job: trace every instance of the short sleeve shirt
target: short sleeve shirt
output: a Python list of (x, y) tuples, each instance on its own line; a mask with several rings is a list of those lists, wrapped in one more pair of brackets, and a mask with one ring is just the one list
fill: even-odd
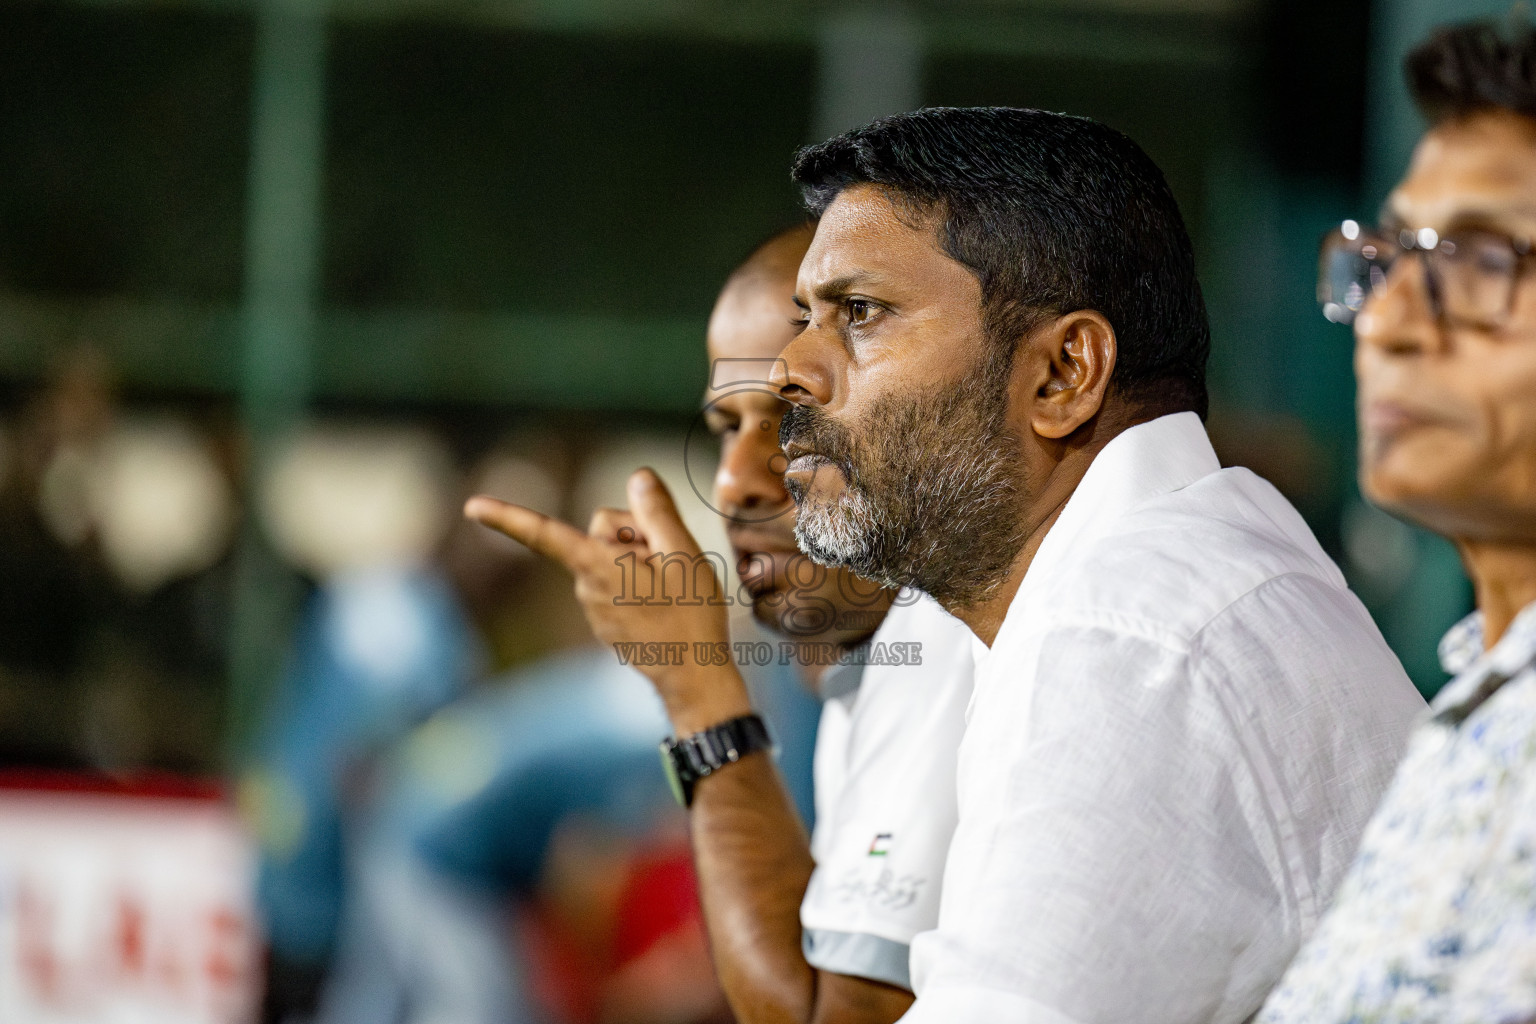
[(913, 941), (911, 961), (916, 999), (905, 1024), (1073, 1024), (1237, 1024), (1253, 1015), (1319, 917), (1341, 878), (1423, 703), (1367, 613), (1296, 512), (1270, 485), (1244, 468), (1221, 469), (1197, 416), (1183, 412), (1126, 429), (1099, 453), (1040, 547), (975, 678), (975, 694), (958, 761), (959, 820), (948, 858), (938, 927)]
[(955, 762), (971, 690), (973, 633), (929, 598), (905, 591), (872, 639), (857, 690), (828, 693), (818, 738), (815, 763), (817, 819), (811, 846), (817, 864), (801, 909), (805, 955), (814, 968), (867, 978), (910, 989), (909, 946), (914, 936), (936, 926), (945, 859), (956, 819)]

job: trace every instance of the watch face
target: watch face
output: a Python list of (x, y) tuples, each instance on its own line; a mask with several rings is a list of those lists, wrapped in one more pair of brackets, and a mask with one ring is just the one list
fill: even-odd
[(673, 752), (669, 743), (663, 742), (659, 749), (664, 774), (674, 797), (679, 805), (685, 808), (690, 806), (683, 782), (678, 774)]

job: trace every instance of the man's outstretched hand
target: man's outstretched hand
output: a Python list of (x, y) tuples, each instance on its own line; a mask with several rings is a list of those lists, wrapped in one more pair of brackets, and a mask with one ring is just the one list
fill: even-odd
[[(745, 1024), (891, 1024), (911, 1006), (911, 994), (876, 982), (815, 970), (803, 959), (799, 910), (814, 865), (804, 830), (770, 759), (759, 754), (700, 782), (691, 816), (700, 890), (717, 970), (737, 1016)], [(639, 666), (656, 684), (679, 735), (688, 735), (751, 711), (744, 683), (733, 664), (703, 666), (696, 663), (692, 643), (724, 643), (728, 637), (719, 579), (699, 560), (699, 547), (682, 523), (672, 499), (653, 472), (641, 469), (629, 479), (628, 494), (632, 511), (600, 510), (586, 533), (535, 511), (486, 497), (470, 499), (465, 514), (564, 564), (576, 578), (576, 592), (596, 636), (608, 643), (687, 641), (684, 666)], [(666, 590), (651, 581), (663, 560), (659, 556), (679, 557), (689, 574), (684, 599), (703, 598), (696, 604), (682, 604), (675, 598), (683, 585), (677, 564), (668, 570)], [(661, 603), (641, 603), (648, 596)]]
[(465, 504), (465, 515), (564, 565), (575, 578), (575, 592), (594, 634), (622, 654), (654, 682), (680, 734), (684, 735), (751, 711), (744, 684), (728, 659), (723, 666), (715, 653), (729, 650), (725, 591), (712, 563), (706, 559), (682, 521), (670, 493), (651, 469), (640, 469), (627, 482), (631, 510), (601, 509), (594, 514), (587, 533), (550, 516), (487, 496), (475, 496)]

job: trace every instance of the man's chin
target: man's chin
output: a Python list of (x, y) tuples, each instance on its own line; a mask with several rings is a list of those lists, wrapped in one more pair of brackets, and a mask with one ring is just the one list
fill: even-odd
[(846, 522), (837, 522), (835, 510), (825, 510), (804, 505), (797, 521), (795, 535), (798, 549), (814, 563), (830, 569), (848, 568), (857, 571), (867, 560), (868, 539), (860, 535)]
[(1491, 540), (1497, 531), (1488, 528), (1500, 518), (1487, 501), (1466, 500), (1475, 489), (1464, 479), (1425, 478), (1424, 473), (1395, 473), (1378, 465), (1361, 472), (1360, 484), (1362, 495), (1373, 504), (1390, 515), (1427, 531), (1452, 539), (1480, 537)]
[(762, 625), (775, 632), (782, 632), (782, 619), (787, 607), (787, 594), (778, 588), (764, 592), (753, 594), (751, 600), (753, 618)]

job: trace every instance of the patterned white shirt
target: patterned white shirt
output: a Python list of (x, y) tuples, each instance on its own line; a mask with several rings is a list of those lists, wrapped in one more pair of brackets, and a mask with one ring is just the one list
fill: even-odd
[(1511, 1024), (1536, 1020), (1536, 606), (1523, 609), (1501, 640), (1485, 654), (1481, 614), (1469, 616), (1447, 634), (1440, 649), (1443, 666), (1458, 676), (1440, 692), (1412, 739), (1391, 788), (1368, 828), (1359, 853), (1333, 906), (1267, 1003), (1259, 1020), (1268, 1024), (1399, 1022)]

